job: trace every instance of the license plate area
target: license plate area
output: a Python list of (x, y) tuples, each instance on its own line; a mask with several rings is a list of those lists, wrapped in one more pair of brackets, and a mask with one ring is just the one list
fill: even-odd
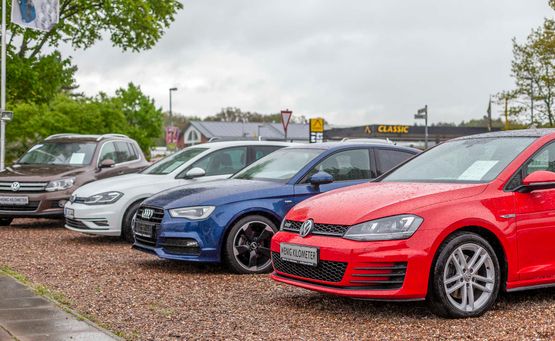
[(319, 248), (315, 247), (311, 247), (298, 245), (294, 244), (280, 243), (280, 258), (284, 261), (300, 264), (312, 266), (317, 267), (319, 260)]
[(29, 198), (27, 197), (18, 197), (0, 196), (0, 205), (11, 206), (27, 206), (29, 203)]
[(138, 221), (135, 222), (134, 230), (135, 234), (142, 237), (149, 238), (153, 238), (154, 236), (155, 224), (151, 224)]

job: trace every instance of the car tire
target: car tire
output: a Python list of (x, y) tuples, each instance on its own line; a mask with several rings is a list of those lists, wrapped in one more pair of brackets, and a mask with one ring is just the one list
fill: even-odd
[(230, 230), (224, 243), (224, 259), (226, 263), (233, 272), (240, 274), (254, 274), (269, 273), (272, 268), (272, 264), (270, 246), (271, 239), (278, 230), (276, 224), (266, 217), (257, 215), (254, 215), (243, 218), (233, 225)]
[(8, 226), (12, 223), (13, 219), (14, 218), (0, 218), (0, 226)]
[(130, 243), (134, 243), (134, 239), (133, 226), (132, 227), (134, 217), (143, 201), (141, 200), (134, 203), (127, 209), (125, 213), (122, 221), (121, 234), (121, 238), (126, 241)]
[(477, 234), (468, 232), (459, 232), (448, 238), (439, 249), (437, 258), (432, 269), (428, 301), (430, 309), (437, 315), (446, 318), (464, 318), (481, 316), (492, 307), (496, 300), (500, 289), (501, 276), (499, 262), (496, 254), (489, 242)]

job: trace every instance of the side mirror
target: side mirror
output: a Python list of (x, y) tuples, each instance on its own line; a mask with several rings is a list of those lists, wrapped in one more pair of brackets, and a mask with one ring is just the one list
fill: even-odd
[(310, 180), (311, 185), (312, 185), (317, 188), (321, 185), (329, 184), (334, 182), (334, 179), (332, 175), (326, 172), (322, 171), (321, 171), (311, 176), (309, 182)]
[(555, 189), (555, 172), (545, 171), (537, 171), (532, 173), (525, 177), (521, 186), (517, 187), (515, 191), (522, 193), (528, 193), (537, 190), (551, 189)]
[(102, 169), (107, 168), (111, 168), (115, 166), (115, 162), (114, 161), (110, 159), (105, 159), (107, 160), (104, 160), (100, 163), (99, 168)]
[(192, 179), (202, 177), (206, 175), (206, 173), (204, 169), (197, 167), (191, 169), (185, 174), (185, 178), (188, 179)]

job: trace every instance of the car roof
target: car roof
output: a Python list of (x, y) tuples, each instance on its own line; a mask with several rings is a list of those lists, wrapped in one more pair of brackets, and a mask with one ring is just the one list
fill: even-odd
[(246, 141), (226, 141), (212, 142), (200, 144), (188, 147), (189, 148), (197, 147), (199, 148), (218, 149), (230, 147), (241, 146), (281, 146), (286, 147), (295, 146), (299, 144), (293, 143), (284, 142), (276, 141), (277, 142), (269, 141)]
[(296, 148), (301, 149), (318, 149), (325, 150), (342, 149), (356, 147), (372, 147), (390, 149), (404, 150), (408, 151), (417, 152), (422, 152), (419, 150), (414, 148), (396, 145), (387, 143), (373, 142), (352, 142), (346, 141), (344, 142), (328, 142), (309, 144), (302, 144), (293, 146), (288, 148), (289, 149)]
[(555, 134), (555, 129), (551, 128), (541, 128), (537, 129), (528, 129), (512, 130), (492, 132), (461, 137), (452, 140), (463, 140), (483, 138), (489, 138), (512, 137), (533, 137), (537, 138), (552, 134)]
[(69, 134), (58, 134), (47, 137), (44, 141), (62, 141), (66, 142), (73, 141), (98, 142), (106, 140), (117, 140), (134, 141), (126, 135), (120, 134), (106, 134), (102, 135), (84, 134), (73, 134), (67, 133)]

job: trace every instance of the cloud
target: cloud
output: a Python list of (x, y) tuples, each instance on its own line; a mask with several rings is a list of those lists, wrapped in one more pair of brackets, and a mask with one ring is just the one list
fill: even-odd
[(91, 95), (99, 91), (111, 92), (131, 81), (141, 85), (144, 91), (153, 97), (159, 106), (168, 107), (168, 88), (178, 86), (179, 90), (174, 96), (174, 110), (182, 114), (204, 116), (214, 114), (222, 107), (231, 106), (264, 113), (273, 113), (288, 107), (296, 114), (310, 117), (323, 116), (334, 124), (347, 125), (374, 123), (413, 123), (414, 111), (428, 103), (432, 121), (457, 121), (484, 116), (489, 95), (513, 87), (510, 76), (511, 38), (524, 39), (532, 28), (540, 25), (544, 17), (553, 15), (546, 1), (474, 1), (436, 0), (406, 1), (348, 0), (291, 0), (269, 1), (241, 0), (189, 0), (173, 25), (154, 49), (139, 53), (123, 53), (106, 41), (86, 51), (67, 50), (79, 67), (77, 78), (82, 90)]

